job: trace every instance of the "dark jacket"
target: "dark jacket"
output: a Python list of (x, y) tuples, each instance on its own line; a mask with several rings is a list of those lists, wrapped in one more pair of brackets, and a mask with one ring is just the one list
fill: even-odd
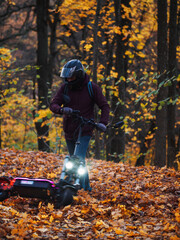
[[(69, 107), (73, 109), (74, 110), (79, 110), (81, 115), (82, 116), (88, 119), (94, 119), (94, 108), (95, 102), (101, 110), (101, 113), (100, 122), (106, 125), (108, 124), (109, 116), (109, 106), (103, 94), (101, 89), (97, 84), (93, 83), (92, 82), (93, 92), (94, 95), (92, 99), (89, 94), (87, 84), (89, 81), (89, 77), (86, 73), (85, 78), (85, 79), (80, 89), (69, 89), (68, 87), (68, 96), (70, 97), (70, 101), (66, 104), (63, 97), (64, 93), (65, 83), (61, 85), (61, 86), (52, 100), (50, 104), (50, 109), (53, 113), (58, 114), (60, 114), (60, 111), (63, 106)], [(72, 139), (75, 137), (77, 137), (78, 131), (77, 132), (78, 126), (78, 122), (73, 119), (72, 116), (64, 115), (63, 116), (63, 127), (65, 134), (65, 138), (68, 139)], [(88, 135), (92, 135), (93, 128), (89, 125), (85, 125), (82, 132), (82, 136)]]

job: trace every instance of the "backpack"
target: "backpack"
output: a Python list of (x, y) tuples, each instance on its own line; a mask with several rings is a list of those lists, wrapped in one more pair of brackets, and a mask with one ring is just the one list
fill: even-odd
[[(90, 80), (87, 85), (89, 95), (92, 100), (93, 100), (94, 96), (93, 87), (92, 88), (92, 83)], [(68, 95), (68, 85), (66, 84), (64, 88), (64, 97), (63, 95), (65, 103), (67, 103), (71, 100), (70, 99)]]
[(89, 94), (91, 98), (92, 100), (94, 96), (94, 94), (92, 84), (92, 82), (90, 80), (87, 85)]

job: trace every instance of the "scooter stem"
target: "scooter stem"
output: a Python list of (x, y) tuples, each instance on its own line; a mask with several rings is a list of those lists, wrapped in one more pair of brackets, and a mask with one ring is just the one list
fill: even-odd
[(77, 149), (80, 144), (80, 138), (82, 133), (82, 129), (83, 123), (80, 125), (79, 134), (78, 132), (78, 137), (75, 144), (74, 155), (76, 155)]

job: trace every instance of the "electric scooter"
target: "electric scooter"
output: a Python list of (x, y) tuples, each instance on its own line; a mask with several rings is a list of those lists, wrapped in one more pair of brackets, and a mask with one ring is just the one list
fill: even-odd
[[(83, 127), (88, 124), (99, 130), (103, 131), (97, 127), (99, 126), (91, 119), (87, 119), (79, 115), (79, 111), (73, 110), (72, 117), (79, 121), (79, 128), (78, 137), (75, 144), (74, 154), (71, 157), (67, 155), (64, 160), (63, 166), (59, 182), (55, 184), (53, 181), (46, 179), (36, 179), (17, 177), (13, 178), (9, 177), (0, 177), (0, 202), (12, 196), (19, 196), (25, 198), (36, 198), (53, 202), (56, 209), (62, 207), (60, 206), (65, 206), (71, 204), (73, 200), (73, 196), (77, 195), (77, 193), (81, 186), (81, 177), (85, 174), (87, 170), (85, 164), (79, 156), (77, 156), (77, 150), (80, 143), (80, 139), (82, 132)], [(122, 126), (125, 122), (121, 121), (112, 126), (115, 128)]]

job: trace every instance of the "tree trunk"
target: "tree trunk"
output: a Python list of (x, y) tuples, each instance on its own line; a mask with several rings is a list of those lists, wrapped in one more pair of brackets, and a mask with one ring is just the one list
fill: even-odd
[[(37, 20), (37, 36), (38, 40), (37, 53), (37, 64), (39, 68), (37, 71), (38, 91), (38, 109), (44, 109), (48, 108), (48, 100), (49, 82), (48, 75), (49, 77), (48, 66), (48, 6), (49, 0), (36, 0)], [(49, 151), (49, 141), (47, 140), (49, 128), (46, 124), (43, 127), (42, 124), (46, 119), (44, 117), (43, 122), (36, 122), (36, 127), (38, 138), (38, 149), (42, 151)]]
[[(112, 102), (112, 108), (114, 112), (114, 117), (113, 122), (116, 122), (125, 117), (125, 90), (126, 92), (125, 80), (124, 78), (126, 74), (125, 71), (125, 66), (126, 66), (124, 57), (125, 49), (125, 41), (122, 39), (124, 38), (123, 34), (121, 34), (117, 33), (115, 37), (116, 47), (116, 48), (115, 71), (119, 74), (115, 80), (115, 86), (117, 83), (119, 94), (118, 98), (114, 96), (113, 95)], [(111, 149), (111, 160), (118, 162), (123, 159), (124, 154), (125, 150), (125, 133), (124, 129), (119, 128), (121, 129), (116, 130), (112, 130), (110, 134), (110, 139), (113, 139), (110, 143)], [(121, 5), (122, 3), (127, 6), (129, 6), (129, 1), (114, 0), (115, 12), (115, 23), (116, 27), (122, 29), (123, 25), (127, 25), (127, 24), (129, 20), (127, 18), (126, 21), (122, 21), (122, 15), (121, 17), (122, 12)]]
[(151, 141), (151, 139), (146, 138), (153, 133), (155, 132), (155, 123), (153, 119), (150, 124), (149, 130), (148, 131), (146, 135), (147, 136), (144, 136), (141, 142), (140, 148), (140, 152), (139, 156), (140, 155), (136, 162), (135, 166), (144, 166), (145, 164), (144, 159), (145, 161), (145, 156), (148, 150), (148, 146), (150, 145)]
[[(96, 83), (97, 83), (97, 70), (98, 52), (98, 34), (97, 36), (98, 30), (99, 17), (101, 6), (101, 0), (97, 0), (96, 17), (95, 16), (94, 31), (94, 38), (93, 55), (93, 82)], [(96, 129), (95, 132), (95, 157), (96, 159), (100, 159), (100, 148), (99, 133)], [(98, 115), (97, 113), (98, 111), (95, 107), (95, 121), (98, 121)]]
[[(163, 86), (158, 89), (159, 90), (157, 98), (157, 103), (158, 105), (156, 113), (156, 125), (157, 127), (155, 139), (156, 140), (155, 153), (155, 165), (159, 167), (162, 167), (166, 165), (166, 143), (167, 123), (166, 125), (167, 114), (166, 105), (160, 105), (160, 102), (165, 100), (167, 97), (167, 89)], [(166, 79), (167, 75), (167, 21), (167, 0), (158, 0), (158, 42), (157, 51), (158, 73), (159, 77), (158, 80), (158, 86)]]
[(2, 120), (0, 116), (0, 150), (2, 147), (2, 130), (1, 132)]
[[(170, 5), (170, 16), (169, 29), (170, 27), (169, 34), (169, 59), (168, 57), (169, 78), (172, 79), (171, 82), (171, 86), (169, 86), (168, 97), (173, 100), (175, 99), (176, 91), (176, 83), (175, 79), (176, 73), (176, 56), (177, 36), (177, 0), (171, 0)], [(176, 105), (174, 104), (169, 104), (167, 107), (167, 137), (168, 141), (167, 162), (167, 166), (169, 167), (173, 167), (174, 165), (175, 158), (176, 154), (175, 137), (175, 115)]]
[(50, 90), (52, 86), (53, 80), (53, 74), (55, 67), (55, 60), (57, 53), (57, 33), (56, 35), (57, 24), (60, 23), (59, 13), (59, 9), (63, 1), (62, 0), (58, 0), (57, 3), (57, 5), (54, 13), (52, 13), (52, 18), (49, 16), (48, 20), (50, 28), (50, 38), (49, 55), (49, 64), (48, 62), (49, 68), (49, 74), (48, 81), (49, 85), (48, 102), (49, 104), (51, 97), (51, 92)]
[[(2, 147), (2, 119), (0, 114), (0, 150)], [(1, 94), (2, 96), (2, 85), (0, 85), (0, 108), (2, 106), (1, 102), (2, 98)]]
[[(116, 34), (116, 45), (117, 43), (116, 50), (116, 54), (115, 69), (118, 74), (118, 78), (115, 80), (115, 84), (122, 76), (123, 78), (125, 74), (124, 69), (125, 65), (124, 64), (124, 57), (123, 59), (124, 53), (124, 47), (122, 37), (122, 35), (118, 34)], [(124, 156), (125, 146), (125, 136), (124, 129), (118, 129), (118, 131), (114, 132), (115, 136), (112, 142), (112, 152), (116, 152), (118, 156), (119, 154)], [(119, 96), (121, 102), (117, 108), (117, 112), (115, 115), (114, 122), (120, 121), (119, 117), (120, 117), (124, 118), (125, 114), (125, 87), (125, 81), (123, 80), (118, 84)], [(118, 27), (122, 27), (121, 8), (121, 2), (120, 0), (116, 0), (114, 1), (115, 7), (115, 18), (116, 26)], [(115, 100), (114, 104), (117, 104), (118, 102), (116, 98), (113, 99)]]
[[(104, 60), (105, 71), (104, 72), (104, 77), (106, 86), (110, 86), (114, 83), (113, 82), (110, 78), (109, 80), (110, 73), (114, 63), (113, 60), (114, 47), (115, 43), (115, 39), (113, 39), (112, 43), (107, 32), (109, 31), (108, 27), (105, 29), (104, 29), (103, 33), (105, 37), (106, 45), (106, 52)], [(111, 150), (111, 137), (109, 136), (111, 133), (110, 129), (108, 129), (108, 134), (105, 135), (106, 153), (106, 159), (108, 162), (111, 158), (110, 154)], [(111, 0), (106, 0), (105, 5), (105, 11), (104, 15), (106, 15), (107, 14), (109, 2)], [(109, 88), (106, 88), (106, 98), (109, 102), (110, 100), (110, 92)]]

